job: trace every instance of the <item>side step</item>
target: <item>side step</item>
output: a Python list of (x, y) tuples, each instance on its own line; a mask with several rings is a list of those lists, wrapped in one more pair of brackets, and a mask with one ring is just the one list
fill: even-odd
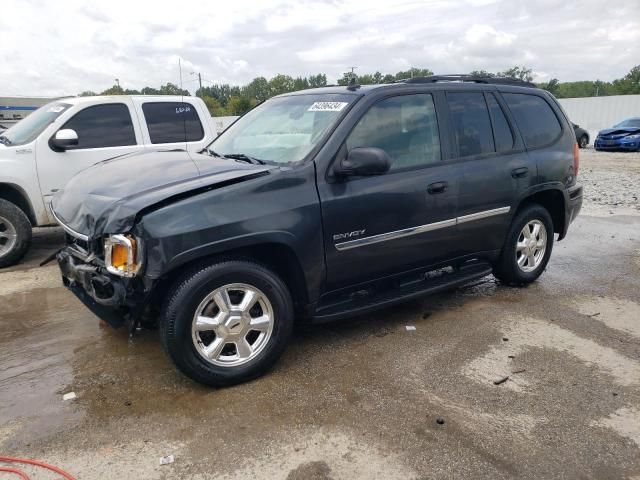
[(377, 291), (361, 290), (339, 300), (328, 304), (320, 304), (312, 317), (312, 322), (317, 323), (327, 322), (361, 314), (403, 302), (426, 295), (457, 287), (491, 274), (492, 268), (490, 264), (482, 261), (473, 261), (455, 269), (442, 269), (422, 274), (419, 279), (399, 284), (393, 287)]

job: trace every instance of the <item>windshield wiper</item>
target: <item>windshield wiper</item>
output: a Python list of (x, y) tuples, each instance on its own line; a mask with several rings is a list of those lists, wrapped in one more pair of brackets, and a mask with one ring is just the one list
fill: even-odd
[(8, 146), (11, 145), (12, 142), (5, 136), (4, 135), (0, 135), (0, 143), (1, 143)]
[(206, 152), (210, 155), (215, 157), (224, 158), (224, 156), (218, 153), (213, 150), (208, 148), (204, 148), (203, 150), (198, 153), (201, 153)]
[(267, 163), (262, 160), (247, 155), (242, 153), (230, 153), (232, 154), (228, 154), (222, 155), (226, 158), (229, 158), (242, 161), (253, 164), (258, 165), (264, 165)]

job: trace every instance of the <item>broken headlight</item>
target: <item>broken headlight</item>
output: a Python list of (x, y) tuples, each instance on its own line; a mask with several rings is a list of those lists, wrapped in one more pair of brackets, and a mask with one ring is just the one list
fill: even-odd
[(131, 235), (123, 235), (117, 234), (107, 236), (104, 241), (105, 263), (108, 272), (121, 276), (128, 277), (133, 277), (140, 271), (142, 264), (142, 246), (140, 240)]

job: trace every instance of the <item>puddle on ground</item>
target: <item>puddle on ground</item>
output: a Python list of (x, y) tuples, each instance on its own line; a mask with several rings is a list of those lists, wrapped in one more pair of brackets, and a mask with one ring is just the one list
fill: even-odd
[(633, 407), (623, 407), (618, 410), (607, 417), (591, 423), (592, 426), (603, 427), (612, 429), (622, 436), (630, 439), (635, 442), (638, 447), (640, 447), (640, 409)]
[(490, 384), (501, 377), (510, 376), (509, 380), (501, 386), (517, 391), (526, 391), (530, 384), (524, 377), (511, 375), (514, 362), (508, 356), (517, 357), (532, 348), (553, 349), (566, 352), (576, 357), (583, 362), (596, 367), (612, 377), (620, 386), (640, 386), (640, 363), (625, 356), (612, 349), (580, 336), (553, 323), (531, 317), (515, 315), (501, 326), (504, 337), (509, 339), (490, 348), (486, 353), (466, 364), (461, 373), (481, 383)]
[(608, 327), (632, 335), (636, 337), (640, 337), (640, 304), (632, 301), (617, 298), (600, 296), (590, 297), (577, 297), (573, 303), (573, 307), (582, 314), (588, 316), (591, 320), (604, 323)]

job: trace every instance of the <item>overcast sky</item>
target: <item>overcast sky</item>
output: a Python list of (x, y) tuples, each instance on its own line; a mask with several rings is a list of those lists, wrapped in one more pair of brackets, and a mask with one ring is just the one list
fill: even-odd
[(438, 73), (460, 73), (476, 69), (501, 70), (517, 64), (532, 67), (539, 82), (555, 77), (563, 81), (586, 79), (610, 80), (623, 76), (635, 64), (640, 63), (640, 0), (583, 0), (575, 3), (564, 0), (501, 0), (419, 1), (389, 0), (318, 1), (256, 0), (181, 1), (92, 0), (88, 1), (2, 0), (0, 6), (0, 95), (53, 95), (76, 94), (84, 90), (100, 91), (112, 86), (116, 77), (125, 89), (179, 82), (178, 57), (183, 61), (183, 86), (194, 93), (196, 84), (190, 71), (200, 71), (206, 83), (210, 81), (243, 84), (260, 75), (268, 78), (280, 72), (293, 76), (326, 73), (332, 83), (350, 66), (357, 66), (360, 73), (379, 71), (390, 74), (413, 67), (426, 67)]

